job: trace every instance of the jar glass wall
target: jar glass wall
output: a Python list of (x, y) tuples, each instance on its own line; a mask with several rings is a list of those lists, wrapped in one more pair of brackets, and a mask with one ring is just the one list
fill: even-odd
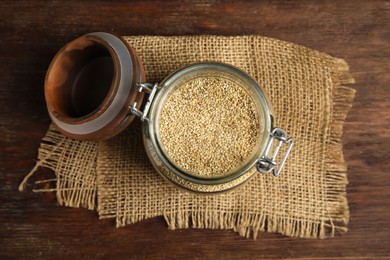
[[(229, 65), (220, 63), (200, 63), (191, 65), (176, 72), (167, 78), (160, 84), (161, 88), (155, 98), (148, 115), (149, 119), (144, 125), (144, 139), (147, 152), (153, 164), (160, 174), (174, 183), (187, 189), (200, 192), (217, 192), (232, 188), (242, 183), (253, 175), (257, 171), (253, 171), (255, 165), (265, 148), (268, 142), (272, 125), (272, 115), (265, 96), (256, 82), (246, 74), (240, 70)], [(169, 155), (164, 144), (161, 139), (163, 129), (160, 128), (163, 119), (161, 115), (167, 102), (174, 93), (177, 93), (188, 82), (206, 78), (221, 80), (239, 86), (251, 99), (254, 105), (259, 122), (255, 135), (256, 140), (249, 154), (242, 160), (240, 164), (211, 176), (195, 172), (190, 169), (186, 169), (181, 165), (175, 162)], [(232, 161), (228, 153), (219, 159), (229, 162)], [(219, 100), (215, 100), (212, 102), (229, 102), (226, 97), (222, 96)], [(224, 143), (223, 136), (218, 136), (218, 133), (214, 133), (214, 138), (220, 138), (220, 142)], [(199, 116), (201, 116), (203, 108), (199, 107)], [(191, 98), (199, 98), (194, 96), (187, 96), (186, 99)], [(180, 145), (191, 145), (184, 142)], [(192, 143), (198, 140), (188, 140)], [(216, 87), (210, 84), (209, 88)], [(242, 132), (237, 134), (242, 135), (246, 133)], [(200, 145), (204, 149), (208, 147)], [(201, 107), (204, 100), (201, 100)], [(170, 125), (171, 122), (164, 122)], [(213, 168), (213, 164), (208, 166)], [(173, 131), (172, 134), (178, 134)], [(234, 113), (234, 107), (232, 107)]]

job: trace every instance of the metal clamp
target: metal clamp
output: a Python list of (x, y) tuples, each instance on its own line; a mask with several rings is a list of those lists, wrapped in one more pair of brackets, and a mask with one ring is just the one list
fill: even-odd
[(139, 117), (140, 117), (141, 121), (145, 121), (145, 120), (149, 122), (149, 118), (147, 118), (148, 113), (156, 93), (160, 88), (156, 82), (155, 84), (149, 83), (138, 83), (138, 91), (141, 92), (149, 93), (148, 99), (144, 107), (143, 111), (139, 110), (137, 107), (137, 102), (134, 102), (129, 108), (131, 113)]
[[(285, 131), (279, 128), (274, 128), (271, 133), (271, 136), (264, 153), (259, 159), (257, 163), (256, 170), (262, 173), (266, 174), (272, 171), (274, 176), (278, 176), (284, 166), (293, 146), (294, 142), (294, 138), (287, 138)], [(287, 149), (281, 162), (279, 166), (275, 159), (278, 154), (280, 149), (283, 144), (288, 144)], [(270, 151), (272, 147), (275, 140), (279, 141), (273, 153), (272, 157), (269, 157)]]

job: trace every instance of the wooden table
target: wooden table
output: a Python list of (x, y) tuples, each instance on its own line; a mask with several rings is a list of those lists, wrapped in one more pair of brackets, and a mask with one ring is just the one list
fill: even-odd
[[(186, 1), (181, 2), (150, 1), (81, 3), (77, 1), (1, 1), (0, 6), (0, 234), (0, 259), (11, 258), (139, 258), (234, 258), (238, 259), (259, 258), (390, 258), (390, 211), (389, 207), (390, 183), (389, 179), (390, 157), (390, 1), (346, 1), (264, 1), (264, 3), (230, 1)], [(233, 35), (254, 34), (272, 37), (300, 44), (345, 59), (350, 65), (352, 73), (356, 80), (357, 96), (353, 107), (348, 116), (344, 131), (344, 149), (349, 168), (348, 198), (351, 216), (348, 233), (324, 240), (311, 240), (292, 238), (270, 233), (262, 233), (256, 241), (240, 237), (232, 231), (212, 230), (187, 230), (167, 231), (163, 218), (155, 218), (118, 229), (114, 228), (114, 220), (98, 220), (97, 212), (57, 206), (54, 194), (21, 193), (16, 190), (23, 177), (34, 165), (40, 140), (49, 125), (43, 94), (43, 83), (46, 70), (53, 56), (61, 46), (76, 37), (92, 31), (102, 31), (115, 32), (121, 35), (182, 35), (205, 34)]]

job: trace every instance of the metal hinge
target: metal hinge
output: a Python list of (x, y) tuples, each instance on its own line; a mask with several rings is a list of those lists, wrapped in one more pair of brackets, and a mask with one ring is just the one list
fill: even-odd
[(156, 93), (160, 88), (156, 82), (155, 84), (149, 83), (138, 83), (138, 91), (140, 92), (144, 92), (149, 94), (147, 101), (142, 111), (137, 108), (137, 102), (134, 102), (129, 108), (131, 113), (139, 117), (140, 117), (141, 121), (148, 121), (149, 123), (149, 118), (147, 117), (149, 110), (154, 98)]
[[(274, 176), (278, 176), (283, 168), (290, 153), (294, 142), (294, 138), (287, 138), (286, 133), (282, 129), (278, 128), (274, 128), (271, 133), (270, 139), (265, 150), (264, 154), (259, 159), (257, 163), (256, 170), (262, 173), (266, 174), (272, 171)], [(283, 144), (287, 144), (287, 148), (282, 160), (279, 165), (275, 160), (275, 159), (278, 154), (280, 149)], [(272, 147), (275, 140), (279, 141), (278, 142), (274, 151), (271, 158), (269, 157), (270, 151)]]

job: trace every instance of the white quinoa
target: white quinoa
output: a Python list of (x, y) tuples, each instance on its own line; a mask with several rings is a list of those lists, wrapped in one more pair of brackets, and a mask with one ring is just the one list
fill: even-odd
[(226, 78), (210, 76), (191, 79), (183, 83), (168, 96), (166, 101), (162, 108), (159, 121), (159, 128), (160, 142), (170, 160), (178, 166), (193, 175), (207, 178), (224, 176), (247, 160), (254, 150), (260, 134), (260, 120), (257, 106), (249, 93), (238, 84)]

